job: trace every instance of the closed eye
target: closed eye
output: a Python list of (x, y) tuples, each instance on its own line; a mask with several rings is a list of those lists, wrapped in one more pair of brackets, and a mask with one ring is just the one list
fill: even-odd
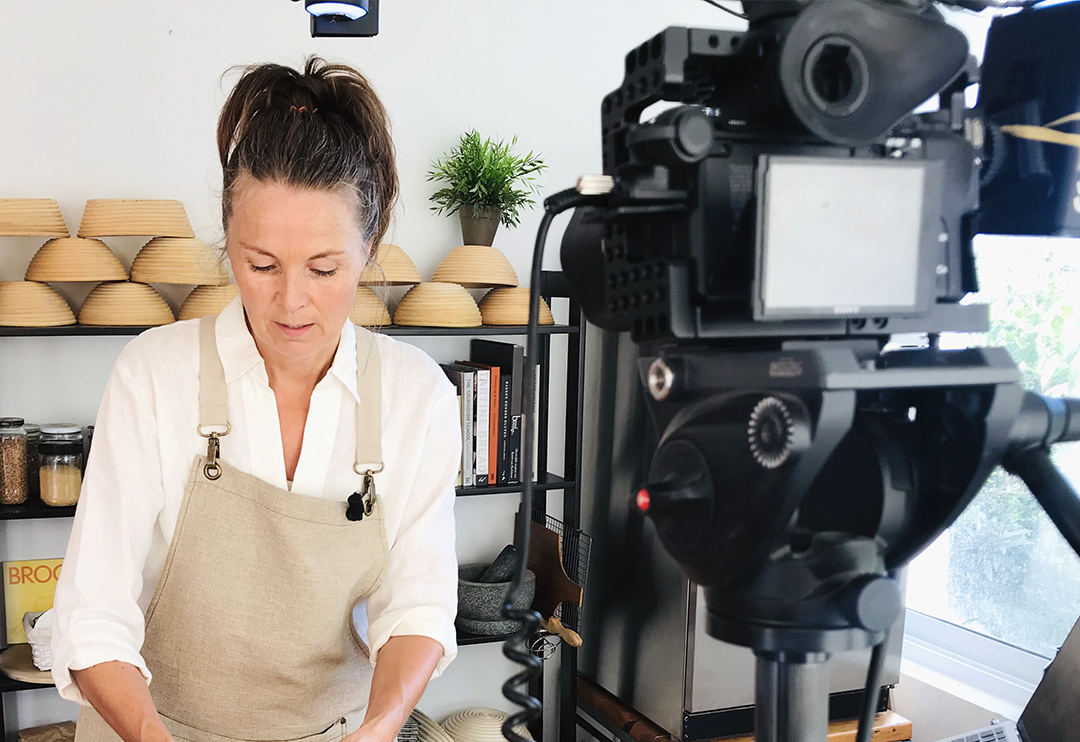
[(335, 269), (325, 270), (311, 269), (315, 274), (321, 277), (329, 277), (335, 275), (337, 271), (336, 267)]
[(271, 271), (274, 267), (273, 265), (260, 265), (250, 264), (251, 270), (258, 272), (267, 272)]

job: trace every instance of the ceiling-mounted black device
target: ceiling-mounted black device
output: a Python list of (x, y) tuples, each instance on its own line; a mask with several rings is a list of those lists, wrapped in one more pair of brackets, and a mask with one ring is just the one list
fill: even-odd
[(379, 0), (304, 0), (305, 8), (311, 16), (311, 37), (373, 37), (379, 33)]

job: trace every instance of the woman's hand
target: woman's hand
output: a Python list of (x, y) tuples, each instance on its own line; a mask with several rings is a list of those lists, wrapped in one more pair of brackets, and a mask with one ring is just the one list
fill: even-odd
[(423, 636), (394, 636), (378, 652), (365, 721), (357, 731), (346, 736), (345, 742), (394, 742), (399, 731), (421, 697), (443, 653), (443, 646), (433, 639)]

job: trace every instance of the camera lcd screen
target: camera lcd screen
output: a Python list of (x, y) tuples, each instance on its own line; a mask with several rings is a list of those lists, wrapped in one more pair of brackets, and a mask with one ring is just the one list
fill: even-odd
[(888, 313), (921, 310), (926, 306), (923, 248), (926, 232), (924, 209), (927, 186), (927, 168), (924, 162), (849, 160), (763, 156), (759, 173), (759, 213), (756, 316), (760, 319), (819, 318), (825, 316), (877, 316)]

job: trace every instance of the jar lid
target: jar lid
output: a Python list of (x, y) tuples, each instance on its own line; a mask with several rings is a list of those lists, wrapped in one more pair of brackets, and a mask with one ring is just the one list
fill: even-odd
[(0, 417), (0, 427), (21, 427), (25, 422), (23, 418), (11, 417)]
[(82, 427), (71, 424), (62, 423), (58, 424), (54, 424), (41, 426), (41, 432), (43, 436), (51, 436), (64, 435), (81, 434)]
[(24, 423), (23, 428), (29, 433), (35, 433), (40, 432), (41, 426), (37, 424), (29, 423)]

